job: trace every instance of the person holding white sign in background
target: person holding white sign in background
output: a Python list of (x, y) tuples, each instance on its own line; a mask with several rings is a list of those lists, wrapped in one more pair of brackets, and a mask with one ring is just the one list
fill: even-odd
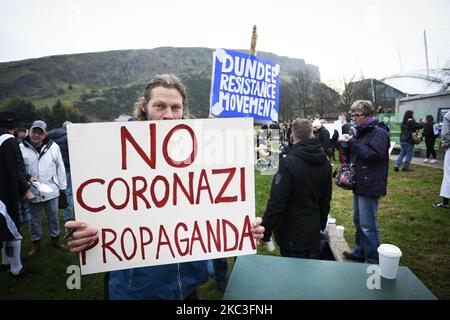
[[(432, 115), (431, 116), (430, 114), (426, 116), (425, 121), (423, 121), (424, 128), (423, 131), (423, 137), (425, 138), (426, 152), (426, 156), (424, 160), (422, 161), (425, 163), (429, 162), (433, 164), (437, 162), (436, 158), (435, 143), (438, 136), (438, 132), (436, 132), (436, 124)], [(434, 157), (430, 160), (430, 156)]]
[[(109, 273), (108, 290), (108, 298), (113, 299), (150, 299), (173, 300), (189, 300), (198, 298), (196, 290), (207, 281), (209, 276), (207, 260), (161, 265), (114, 271)], [(175, 75), (157, 75), (147, 86), (142, 97), (136, 105), (134, 116), (136, 120), (171, 120), (182, 119), (188, 115), (185, 87)], [(81, 221), (70, 221), (65, 224), (66, 229), (77, 229), (69, 239), (68, 244), (72, 252), (78, 253), (88, 248), (98, 237), (98, 230), (91, 228)], [(252, 233), (257, 245), (263, 237), (264, 229), (261, 225), (261, 219), (257, 218), (252, 225)]]

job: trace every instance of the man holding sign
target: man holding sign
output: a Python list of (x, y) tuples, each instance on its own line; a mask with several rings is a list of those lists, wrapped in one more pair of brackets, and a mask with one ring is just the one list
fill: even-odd
[[(191, 242), (190, 255), (195, 242), (204, 249), (200, 257), (207, 259), (225, 255), (211, 249), (217, 242), (210, 243), (208, 238), (208, 250), (203, 243), (201, 231), (204, 221), (186, 222), (178, 222), (175, 228), (175, 241), (166, 234), (172, 235), (169, 224), (153, 228), (155, 221), (168, 215), (185, 217), (187, 212), (199, 210), (205, 199), (210, 199), (211, 204), (236, 202), (245, 200), (244, 170), (236, 170), (236, 178), (229, 174), (226, 184), (232, 184), (234, 180), (237, 189), (241, 188), (240, 196), (231, 197), (222, 190), (213, 196), (208, 182), (223, 174), (227, 169), (212, 169), (209, 177), (206, 169), (201, 170), (200, 179), (196, 175), (196, 171), (189, 172), (189, 184), (183, 184), (182, 168), (198, 165), (195, 161), (197, 145), (195, 130), (185, 124), (179, 124), (170, 130), (164, 139), (162, 150), (166, 164), (163, 171), (157, 170), (158, 175), (148, 185), (144, 177), (144, 172), (132, 177), (132, 192), (128, 192), (126, 199), (133, 198), (132, 204), (117, 204), (110, 193), (115, 187), (113, 181), (125, 184), (127, 180), (120, 177), (110, 181), (107, 188), (99, 189), (106, 181), (102, 179), (91, 179), (81, 183), (75, 173), (74, 186), (77, 194), (78, 216), (96, 219), (104, 209), (109, 210), (105, 205), (92, 205), (102, 197), (96, 194), (91, 196), (87, 190), (108, 190), (108, 197), (103, 196), (116, 211), (104, 213), (113, 220), (124, 213), (122, 223), (126, 228), (122, 230), (121, 239), (115, 242), (122, 243), (122, 257), (110, 244), (116, 238), (119, 228), (115, 230), (103, 228), (99, 230), (90, 227), (83, 221), (66, 222), (66, 228), (77, 230), (70, 236), (68, 244), (72, 252), (81, 252), (82, 264), (95, 256), (89, 254), (96, 250), (103, 253), (103, 262), (109, 259), (125, 264), (131, 255), (144, 257), (146, 245), (158, 242), (156, 259), (148, 264), (148, 253), (146, 261), (140, 262), (139, 268), (126, 269), (122, 267), (112, 268), (109, 278), (108, 289), (110, 299), (189, 299), (196, 298), (196, 289), (208, 279), (207, 261), (184, 256), (188, 253), (180, 249), (181, 245)], [(136, 106), (135, 115), (136, 120), (180, 120), (187, 114), (185, 89), (179, 79), (172, 75), (161, 75), (155, 77), (146, 88), (143, 96)], [(147, 156), (126, 126), (120, 127), (122, 151), (122, 172), (127, 171), (132, 172), (138, 162), (134, 162), (132, 157), (127, 158), (126, 146), (132, 146), (152, 169), (156, 168), (157, 155), (153, 154), (155, 147), (160, 141), (154, 137), (168, 125), (150, 123), (151, 146), (150, 156)], [(189, 132), (192, 142), (192, 154), (186, 161), (178, 162), (172, 159), (171, 150), (167, 145), (178, 129)], [(249, 245), (245, 238), (247, 234), (251, 241), (251, 246), (258, 245), (264, 231), (259, 217), (251, 226), (247, 222), (247, 232), (243, 231), (239, 247)], [(143, 219), (147, 219), (148, 226), (140, 226), (138, 231), (133, 233), (132, 219), (142, 210), (137, 205), (145, 203)], [(181, 200), (192, 205), (183, 211), (172, 209), (164, 211), (166, 205), (180, 206)], [(216, 232), (222, 226), (221, 231), (226, 234), (226, 227), (231, 224), (226, 219), (218, 220)], [(192, 238), (177, 239), (177, 231), (192, 231)], [(166, 192), (162, 199), (158, 191), (157, 186), (166, 186)], [(193, 192), (193, 181), (199, 179), (197, 193)], [(136, 239), (140, 234), (141, 250), (136, 250)], [(126, 251), (130, 246), (128, 239), (134, 240), (134, 251)], [(209, 227), (208, 237), (212, 234), (214, 223), (206, 222)], [(149, 186), (151, 198), (144, 191), (142, 185)], [(173, 177), (167, 174), (167, 167), (172, 168)], [(176, 263), (166, 262), (175, 260), (176, 254), (180, 254)], [(225, 235), (224, 248), (227, 242)], [(78, 147), (71, 144), (71, 148)], [(213, 255), (206, 256), (207, 252)], [(69, 142), (71, 138), (69, 130)], [(128, 230), (128, 236), (124, 236)], [(149, 199), (153, 200), (151, 205)]]

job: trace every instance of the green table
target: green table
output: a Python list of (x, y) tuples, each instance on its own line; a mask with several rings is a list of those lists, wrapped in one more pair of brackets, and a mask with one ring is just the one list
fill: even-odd
[(402, 300), (432, 300), (437, 299), (425, 285), (407, 267), (399, 266), (397, 279), (391, 280), (381, 278), (380, 289), (368, 289), (367, 280), (374, 273), (367, 273), (368, 264), (304, 259), (257, 255), (239, 256), (236, 261), (224, 296), (224, 300), (309, 300), (313, 299), (328, 300), (367, 300), (371, 299)]

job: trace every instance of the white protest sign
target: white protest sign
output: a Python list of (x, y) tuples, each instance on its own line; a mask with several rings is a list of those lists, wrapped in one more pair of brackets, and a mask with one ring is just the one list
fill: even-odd
[(323, 126), (328, 130), (330, 134), (330, 139), (333, 135), (335, 130), (338, 132), (339, 136), (339, 138), (342, 134), (342, 125), (340, 121), (336, 121), (332, 123), (323, 123), (322, 126)]
[(98, 230), (98, 240), (80, 255), (81, 272), (85, 274), (147, 266), (209, 259), (257, 253), (250, 229), (255, 217), (253, 133), (253, 120), (248, 118), (219, 119), (127, 122), (76, 124), (68, 127), (68, 136), (76, 220), (83, 221)]

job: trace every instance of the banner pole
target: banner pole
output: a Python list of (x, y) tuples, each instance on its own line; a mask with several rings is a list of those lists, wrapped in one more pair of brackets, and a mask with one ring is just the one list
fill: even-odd
[(256, 56), (256, 44), (258, 35), (257, 34), (257, 26), (255, 25), (254, 24), (253, 29), (251, 41), (250, 55), (255, 56)]

